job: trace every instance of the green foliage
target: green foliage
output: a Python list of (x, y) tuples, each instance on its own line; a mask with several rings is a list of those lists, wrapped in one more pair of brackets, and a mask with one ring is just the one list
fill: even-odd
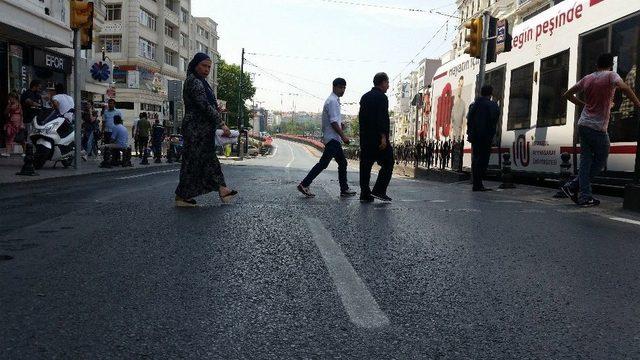
[[(231, 64), (227, 64), (224, 60), (220, 59), (218, 63), (218, 79), (217, 98), (227, 101), (228, 119), (228, 125), (233, 126), (237, 126), (238, 112), (238, 92), (240, 69), (240, 65)], [(248, 73), (244, 72), (242, 79), (242, 84), (241, 101), (243, 109), (243, 122), (245, 127), (249, 126), (250, 116), (250, 110), (245, 106), (245, 102), (251, 99), (255, 94), (256, 90)]]
[(359, 137), (360, 133), (359, 118), (356, 118), (350, 122), (348, 127), (348, 131), (347, 135), (350, 137), (355, 138)]

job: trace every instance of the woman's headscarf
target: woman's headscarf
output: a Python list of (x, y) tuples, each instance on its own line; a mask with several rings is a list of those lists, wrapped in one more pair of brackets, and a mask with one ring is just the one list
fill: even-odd
[(207, 98), (209, 102), (214, 108), (218, 109), (216, 99), (212, 89), (210, 85), (206, 79), (199, 75), (196, 70), (196, 66), (205, 60), (210, 60), (209, 55), (200, 52), (196, 54), (190, 62), (188, 66), (187, 74), (193, 73), (195, 77), (201, 81), (205, 89)]

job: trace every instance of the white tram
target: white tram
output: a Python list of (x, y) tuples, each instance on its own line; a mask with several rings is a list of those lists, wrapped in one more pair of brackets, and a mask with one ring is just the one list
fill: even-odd
[[(640, 86), (640, 0), (566, 0), (515, 27), (512, 31), (513, 39), (511, 52), (499, 54), (496, 62), (487, 65), (486, 82), (494, 87), (494, 98), (501, 106), (502, 114), (495, 140), (490, 167), (496, 169), (500, 167), (503, 153), (508, 152), (512, 155), (512, 167), (515, 172), (541, 177), (557, 176), (560, 170), (560, 156), (564, 151), (573, 154), (574, 171), (579, 157), (575, 127), (580, 110), (562, 98), (563, 93), (583, 76), (595, 70), (596, 59), (601, 53), (611, 52), (616, 58), (615, 70), (639, 94)], [(431, 93), (432, 115), (427, 127), (430, 131), (429, 138), (439, 140), (466, 140), (466, 114), (475, 94), (475, 82), (480, 61), (465, 55), (440, 67), (433, 78)], [(613, 106), (610, 125), (611, 153), (604, 177), (613, 181), (631, 177), (634, 167), (640, 119), (640, 114), (630, 101), (617, 92)], [(471, 167), (471, 144), (465, 142), (463, 167), (467, 169)]]

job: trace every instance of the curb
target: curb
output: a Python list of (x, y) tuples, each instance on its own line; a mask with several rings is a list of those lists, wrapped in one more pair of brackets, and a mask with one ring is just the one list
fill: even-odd
[(147, 166), (141, 165), (135, 165), (134, 167), (122, 168), (114, 168), (108, 169), (96, 168), (95, 171), (80, 173), (75, 173), (75, 170), (71, 170), (67, 173), (61, 174), (60, 176), (44, 177), (32, 176), (34, 177), (21, 177), (15, 176), (17, 181), (0, 181), (0, 186), (15, 186), (39, 184), (56, 181), (82, 178), (87, 177), (91, 177), (111, 175), (116, 173), (120, 175), (134, 174), (144, 170), (170, 168), (175, 167), (179, 167), (181, 163), (174, 162), (170, 164), (169, 163), (155, 164)]

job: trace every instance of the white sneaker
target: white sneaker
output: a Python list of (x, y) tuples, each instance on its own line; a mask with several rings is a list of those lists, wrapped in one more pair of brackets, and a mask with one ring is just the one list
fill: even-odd
[(0, 153), (0, 157), (9, 158), (10, 156), (10, 154), (6, 153)]

